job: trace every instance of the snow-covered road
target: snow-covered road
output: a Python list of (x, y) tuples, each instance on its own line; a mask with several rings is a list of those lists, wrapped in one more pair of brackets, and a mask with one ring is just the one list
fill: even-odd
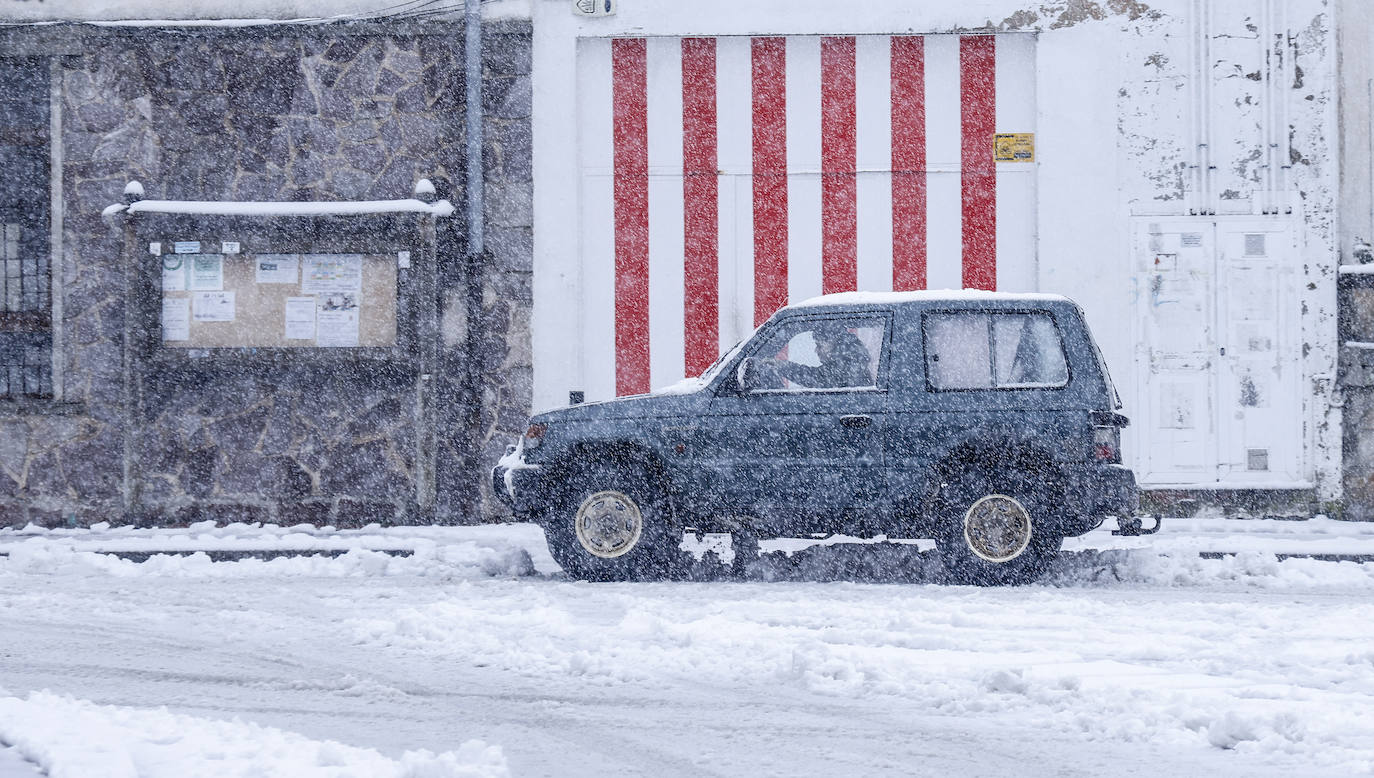
[[(1350, 775), (1374, 768), (1374, 565), (1276, 558), (1277, 540), (1222, 559), (1198, 558), (1208, 532), (1178, 533), (1156, 548), (1136, 540), (1081, 544), (1040, 586), (990, 590), (924, 584), (919, 554), (892, 548), (813, 550), (807, 562), (759, 572), (778, 581), (588, 584), (563, 580), (532, 527), (514, 526), (370, 533), (343, 557), (212, 562), (206, 557), (157, 557), (143, 565), (75, 549), (82, 543), (168, 544), (165, 533), (1, 533), (0, 626), (0, 737), (55, 776), (339, 776), (866, 775), (1022, 774), (1027, 775)], [(880, 567), (879, 559), (897, 560), (907, 583), (801, 581), (830, 562)], [(1273, 535), (1312, 549), (1347, 532), (1345, 525), (1273, 525)], [(289, 533), (267, 529), (209, 533), (201, 547), (278, 542)], [(1331, 544), (1346, 551), (1374, 541), (1363, 529)], [(360, 548), (368, 543), (414, 547), (408, 558)]]

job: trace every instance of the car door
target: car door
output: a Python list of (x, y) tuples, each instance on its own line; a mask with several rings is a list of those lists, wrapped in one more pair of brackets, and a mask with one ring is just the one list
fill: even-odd
[[(823, 520), (851, 509), (873, 508), (883, 499), (882, 444), (887, 408), (887, 354), (891, 328), (888, 313), (801, 315), (783, 318), (759, 333), (744, 353), (767, 379), (759, 386), (742, 390), (737, 379), (726, 380), (711, 403), (708, 415), (696, 422), (698, 443), (692, 463), (699, 491), (696, 502), (716, 506), (706, 512), (750, 517), (761, 526), (781, 531), (798, 531), (825, 526)], [(816, 334), (825, 331), (862, 346), (863, 369), (831, 385), (806, 385), (804, 381), (825, 384), (807, 373), (823, 366)], [(782, 375), (790, 364), (802, 380), (789, 379)]]

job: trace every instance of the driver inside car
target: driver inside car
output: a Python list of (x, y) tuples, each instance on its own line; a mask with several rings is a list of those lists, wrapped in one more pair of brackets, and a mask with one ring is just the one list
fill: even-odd
[(874, 382), (870, 372), (870, 356), (867, 349), (856, 335), (840, 324), (822, 326), (812, 331), (819, 365), (809, 365), (778, 358), (767, 359), (763, 362), (772, 367), (779, 376), (807, 388), (821, 389), (869, 386)]

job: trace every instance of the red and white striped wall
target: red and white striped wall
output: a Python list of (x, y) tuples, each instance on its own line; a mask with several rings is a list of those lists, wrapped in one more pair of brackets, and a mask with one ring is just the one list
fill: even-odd
[(577, 43), (576, 120), (568, 127), (567, 146), (579, 163), (575, 231), (567, 236), (567, 266), (557, 269), (558, 300), (543, 296), (536, 306), (559, 306), (568, 331), (537, 336), (535, 360), (564, 366), (558, 374), (542, 373), (537, 395), (565, 396), (565, 390), (584, 391), (588, 400), (641, 392), (696, 374), (781, 306), (825, 292), (968, 287), (1021, 291), (1037, 289), (1035, 163), (994, 162), (993, 134), (1036, 132), (1034, 37), (1026, 35), (847, 36), (584, 38)]

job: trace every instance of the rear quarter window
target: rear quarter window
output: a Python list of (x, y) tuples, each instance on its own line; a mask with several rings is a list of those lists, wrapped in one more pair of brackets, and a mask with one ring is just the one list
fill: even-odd
[(927, 385), (934, 391), (1059, 388), (1068, 384), (1069, 375), (1062, 337), (1053, 318), (1044, 312), (970, 312), (939, 312), (925, 314), (922, 321)]

